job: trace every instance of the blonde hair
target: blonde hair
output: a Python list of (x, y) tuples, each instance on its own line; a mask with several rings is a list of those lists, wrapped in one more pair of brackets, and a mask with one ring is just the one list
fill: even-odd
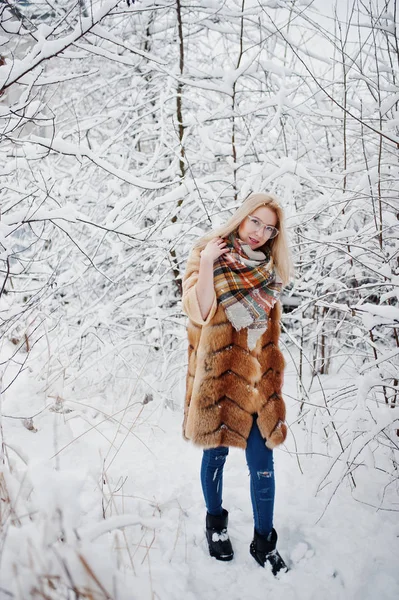
[(277, 221), (276, 226), (279, 231), (278, 235), (266, 243), (270, 249), (276, 269), (283, 282), (284, 286), (288, 284), (293, 273), (292, 261), (288, 243), (288, 238), (285, 226), (284, 212), (278, 200), (274, 195), (267, 193), (253, 193), (245, 199), (242, 204), (224, 225), (213, 230), (198, 240), (194, 247), (201, 250), (205, 247), (208, 242), (216, 237), (226, 238), (231, 233), (237, 230), (239, 226), (245, 218), (261, 206), (266, 206), (274, 211), (277, 217)]

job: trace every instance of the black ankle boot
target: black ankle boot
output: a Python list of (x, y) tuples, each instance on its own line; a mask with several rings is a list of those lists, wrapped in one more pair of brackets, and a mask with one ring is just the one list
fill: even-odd
[(207, 513), (206, 518), (206, 535), (208, 543), (210, 555), (218, 560), (225, 561), (231, 561), (234, 555), (232, 545), (227, 532), (228, 518), (228, 512), (224, 508), (222, 514), (215, 516)]
[(263, 536), (254, 531), (254, 538), (250, 545), (250, 553), (261, 566), (265, 567), (266, 562), (270, 563), (273, 575), (276, 575), (280, 571), (288, 572), (288, 568), (280, 555), (276, 549), (277, 537), (276, 531), (273, 528), (271, 532), (268, 536)]

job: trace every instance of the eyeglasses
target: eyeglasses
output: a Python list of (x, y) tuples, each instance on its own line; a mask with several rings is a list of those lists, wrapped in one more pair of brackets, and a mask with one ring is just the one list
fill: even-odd
[(247, 218), (252, 230), (256, 232), (260, 231), (266, 235), (267, 235), (269, 239), (275, 238), (278, 235), (279, 231), (277, 228), (269, 225), (265, 225), (264, 223), (254, 216), (248, 215)]

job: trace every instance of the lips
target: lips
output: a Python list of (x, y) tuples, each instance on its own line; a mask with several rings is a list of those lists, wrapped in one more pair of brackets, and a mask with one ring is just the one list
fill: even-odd
[(250, 235), (248, 238), (250, 242), (254, 244), (258, 244), (259, 242), (260, 241), (253, 239), (255, 238), (251, 238)]

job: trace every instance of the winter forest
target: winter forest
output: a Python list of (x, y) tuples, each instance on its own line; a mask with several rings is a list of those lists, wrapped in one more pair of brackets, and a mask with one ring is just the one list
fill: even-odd
[[(399, 597), (399, 221), (399, 3), (389, 0), (0, 0), (0, 387), (0, 599), (179, 600), (256, 600), (283, 595), (286, 600), (390, 600)], [(204, 508), (199, 481), (200, 449), (182, 439), (181, 428), (187, 360), (186, 316), (181, 311), (181, 284), (189, 251), (200, 235), (225, 222), (248, 194), (258, 191), (275, 192), (284, 206), (296, 276), (284, 290), (281, 347), (286, 363), (284, 394), (289, 432), (286, 442), (275, 451), (277, 491), (275, 515), (280, 550), (291, 570), (279, 579), (257, 566), (247, 552), (253, 527), (245, 459), (241, 450), (232, 451), (225, 473), (224, 496), (231, 515), (230, 533), (236, 544), (236, 560), (223, 565), (208, 556), (204, 531)]]

